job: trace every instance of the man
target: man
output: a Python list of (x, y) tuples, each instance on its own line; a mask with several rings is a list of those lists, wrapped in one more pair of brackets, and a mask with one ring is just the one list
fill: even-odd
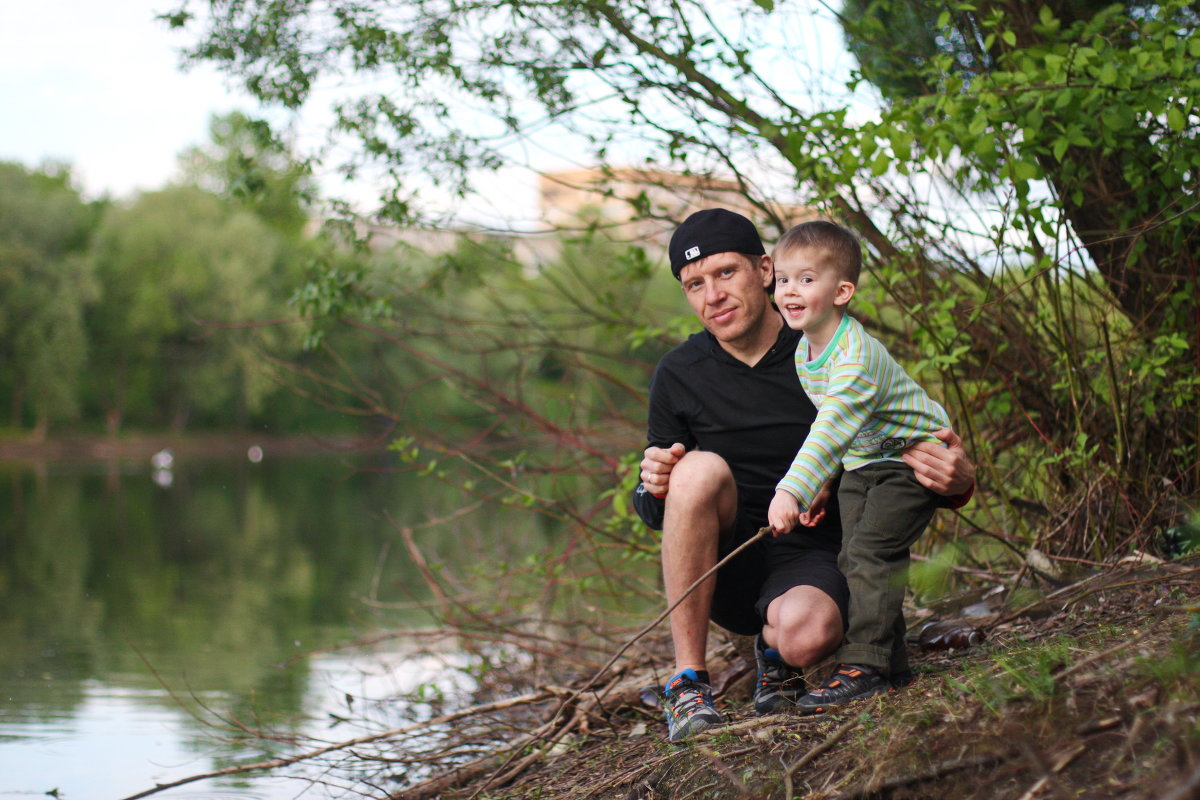
[[(651, 382), (647, 447), (633, 504), (646, 525), (663, 531), (662, 559), (667, 602), (673, 605), (694, 582), (767, 523), (767, 510), (778, 482), (804, 440), (816, 413), (795, 375), (794, 352), (801, 332), (788, 328), (770, 300), (774, 268), (753, 222), (725, 209), (708, 209), (689, 216), (673, 235), (668, 250), (672, 270), (704, 329), (662, 358)], [(684, 599), (670, 614), (676, 672), (664, 693), (670, 741), (678, 741), (723, 721), (713, 704), (706, 666), (708, 620), (734, 633), (756, 636), (756, 712), (771, 713), (792, 704), (806, 691), (800, 669), (820, 662), (841, 644), (847, 618), (848, 588), (836, 565), (841, 535), (835, 496), (815, 525), (755, 542)], [(935, 434), (949, 447), (926, 442), (903, 455), (921, 483), (956, 505), (972, 490), (974, 470), (952, 430)], [(893, 682), (904, 680), (907, 664), (902, 640), (891, 661)]]

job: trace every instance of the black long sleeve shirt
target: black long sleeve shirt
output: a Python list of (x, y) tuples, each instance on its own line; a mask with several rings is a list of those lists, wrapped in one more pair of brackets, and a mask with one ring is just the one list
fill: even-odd
[[(701, 330), (661, 358), (651, 379), (647, 437), (648, 445), (666, 448), (679, 441), (688, 449), (709, 451), (721, 456), (731, 468), (742, 507), (764, 516), (778, 482), (803, 444), (817, 411), (801, 387), (795, 371), (794, 352), (802, 333), (783, 326), (773, 347), (752, 367), (727, 353), (711, 333)], [(661, 529), (664, 500), (653, 497), (639, 484), (634, 495), (634, 506), (646, 525)]]

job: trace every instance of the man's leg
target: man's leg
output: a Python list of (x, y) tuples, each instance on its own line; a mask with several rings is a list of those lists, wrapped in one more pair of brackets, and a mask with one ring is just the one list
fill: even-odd
[(802, 585), (794, 587), (778, 597), (769, 604), (762, 634), (765, 643), (778, 651), (785, 662), (795, 668), (803, 668), (816, 665), (836, 650), (842, 642), (844, 625), (841, 613), (835, 601), (825, 592), (813, 586)]
[(685, 592), (717, 563), (721, 535), (732, 528), (736, 515), (737, 493), (732, 474), (724, 460), (714, 454), (697, 451), (685, 455), (673, 468), (666, 500), (661, 551), (665, 587), (668, 603), (674, 607), (670, 619), (677, 671), (664, 688), (663, 702), (670, 742), (682, 741), (723, 721), (713, 702), (706, 665), (707, 634), (716, 580), (715, 573), (684, 597)]
[(756, 714), (767, 714), (790, 710), (808, 690), (802, 669), (817, 664), (837, 648), (842, 640), (844, 629), (842, 607), (827, 590), (838, 592), (842, 604), (846, 603), (844, 579), (838, 573), (832, 581), (828, 573), (833, 565), (831, 556), (823, 568), (809, 560), (808, 579), (818, 583), (797, 583), (772, 600), (765, 610), (765, 622), (756, 645), (756, 667), (757, 671), (754, 704)]
[[(672, 470), (664, 515), (661, 555), (667, 603), (672, 604), (702, 575), (717, 563), (721, 534), (733, 528), (737, 507), (737, 492), (729, 466), (717, 455), (699, 450), (685, 454)], [(677, 673), (687, 669), (705, 670), (708, 628), (715, 580), (713, 576), (696, 589), (671, 612), (670, 621)]]

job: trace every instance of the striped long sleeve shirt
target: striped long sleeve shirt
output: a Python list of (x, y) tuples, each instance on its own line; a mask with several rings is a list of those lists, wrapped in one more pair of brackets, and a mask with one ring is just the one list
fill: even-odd
[(806, 360), (809, 348), (807, 338), (802, 338), (795, 355), (797, 373), (804, 390), (819, 411), (807, 438), (777, 488), (793, 494), (803, 509), (808, 509), (823, 484), (837, 472), (839, 464), (849, 471), (879, 460), (900, 460), (900, 451), (918, 441), (938, 441), (931, 433), (950, 424), (945, 410), (920, 387), (890, 355), (883, 345), (867, 333), (859, 322), (846, 314), (825, 351), (812, 361)]

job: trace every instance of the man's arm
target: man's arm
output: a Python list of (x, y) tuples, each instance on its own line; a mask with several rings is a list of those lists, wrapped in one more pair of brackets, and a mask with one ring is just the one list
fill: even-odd
[(947, 498), (949, 507), (956, 508), (966, 504), (973, 493), (975, 484), (975, 467), (966, 454), (960, 437), (951, 429), (945, 427), (932, 434), (947, 446), (931, 442), (921, 442), (905, 450), (902, 456), (903, 460), (912, 469), (917, 480), (928, 489)]

